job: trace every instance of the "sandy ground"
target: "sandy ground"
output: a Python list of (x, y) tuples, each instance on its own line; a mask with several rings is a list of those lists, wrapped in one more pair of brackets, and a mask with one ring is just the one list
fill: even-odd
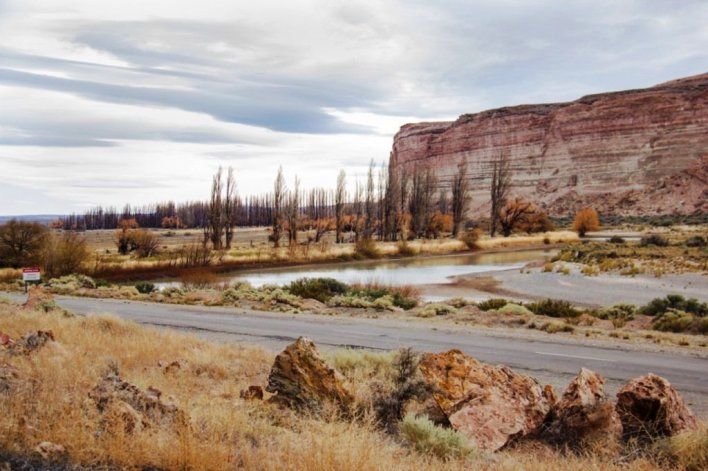
[(457, 277), (456, 282), (450, 285), (429, 286), (425, 288), (424, 293), (443, 298), (459, 296), (471, 299), (485, 299), (491, 295), (508, 297), (524, 300), (551, 298), (568, 300), (578, 304), (592, 306), (610, 306), (618, 303), (645, 304), (655, 298), (671, 294), (678, 294), (688, 298), (696, 298), (702, 301), (708, 301), (708, 276), (693, 273), (666, 275), (659, 277), (648, 275), (624, 276), (613, 274), (603, 274), (596, 276), (586, 276), (580, 273), (577, 266), (566, 264), (572, 271), (567, 275), (559, 273), (544, 273), (541, 268), (492, 272), (477, 276), (473, 274)]

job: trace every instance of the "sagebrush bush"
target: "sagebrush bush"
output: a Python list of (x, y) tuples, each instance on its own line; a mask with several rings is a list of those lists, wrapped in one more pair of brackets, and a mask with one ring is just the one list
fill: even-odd
[(686, 312), (672, 309), (657, 316), (652, 321), (652, 328), (659, 331), (680, 333), (683, 332), (700, 334), (704, 334), (708, 333), (708, 318), (702, 318)]
[(485, 311), (500, 309), (511, 301), (501, 298), (492, 298), (487, 300), (479, 302), (476, 305), (480, 310)]
[(180, 281), (185, 288), (190, 289), (203, 289), (212, 287), (219, 282), (219, 277), (209, 269), (205, 268), (191, 268), (182, 271), (180, 274)]
[(590, 312), (592, 316), (605, 320), (623, 319), (627, 321), (633, 319), (637, 310), (636, 306), (629, 304), (617, 304), (611, 307)]
[(134, 285), (138, 292), (142, 294), (149, 294), (155, 291), (156, 289), (155, 285), (153, 283), (145, 281), (141, 281), (139, 282), (138, 282)]
[(639, 313), (650, 316), (654, 316), (662, 314), (670, 310), (677, 310), (697, 315), (699, 317), (705, 317), (708, 313), (708, 303), (702, 303), (694, 298), (686, 299), (680, 295), (671, 294), (663, 298), (655, 298), (646, 305), (639, 308)]
[(465, 438), (454, 430), (437, 426), (425, 416), (417, 417), (409, 413), (400, 424), (399, 428), (401, 436), (415, 449), (420, 453), (429, 454), (433, 454), (442, 459), (461, 458), (474, 453), (474, 449), (469, 446)]
[(356, 242), (354, 250), (354, 254), (356, 258), (367, 259), (373, 259), (382, 257), (376, 242), (372, 239), (360, 239), (360, 240)]
[(669, 245), (669, 243), (667, 239), (661, 236), (656, 234), (651, 234), (653, 235), (643, 236), (640, 240), (639, 245), (642, 247), (650, 246), (665, 247)]
[(574, 307), (570, 302), (564, 300), (548, 299), (527, 304), (526, 307), (535, 314), (559, 318), (569, 318), (578, 316), (582, 313)]
[(314, 299), (324, 303), (330, 300), (333, 296), (346, 294), (348, 286), (344, 283), (332, 278), (302, 278), (292, 282), (287, 286), (287, 290), (291, 293), (302, 298)]
[(438, 303), (432, 303), (427, 305), (419, 311), (418, 316), (421, 317), (430, 317), (446, 315), (455, 313), (458, 310), (452, 306), (448, 304)]
[(551, 322), (547, 322), (543, 324), (540, 328), (540, 330), (544, 331), (550, 334), (559, 333), (557, 332), (572, 333), (575, 329), (573, 326), (562, 322), (552, 321)]

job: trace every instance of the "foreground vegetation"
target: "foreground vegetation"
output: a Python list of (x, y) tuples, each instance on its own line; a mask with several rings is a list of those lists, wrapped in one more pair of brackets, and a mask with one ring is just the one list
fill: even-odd
[[(542, 442), (528, 443), (490, 455), (471, 449), (458, 434), (432, 424), (420, 411), (420, 403), (399, 391), (411, 389), (413, 380), (400, 380), (411, 362), (401, 361), (408, 353), (376, 353), (344, 350), (328, 352), (329, 361), (342, 373), (355, 398), (349, 412), (326, 410), (319, 415), (300, 415), (264, 402), (240, 399), (240, 391), (254, 384), (264, 384), (274, 356), (257, 348), (209, 343), (184, 334), (147, 329), (130, 322), (103, 316), (83, 318), (56, 310), (27, 311), (8, 303), (0, 303), (0, 330), (14, 339), (29, 331), (51, 330), (55, 340), (29, 355), (3, 356), (3, 371), (13, 371), (17, 381), (11, 391), (0, 392), (0, 455), (18, 465), (34, 459), (38, 468), (45, 467), (34, 450), (41, 441), (62, 446), (63, 451), (53, 456), (56, 461), (93, 468), (107, 466), (131, 469), (388, 469), (484, 469), (597, 470), (706, 469), (706, 429), (647, 444), (628, 443), (617, 453), (597, 449), (574, 453)], [(90, 398), (97, 383), (108, 372), (119, 372), (120, 377), (146, 391), (150, 386), (184, 413), (185, 420), (137, 426), (123, 410), (100, 413)], [(399, 417), (392, 428), (381, 422), (383, 417)], [(403, 400), (403, 414), (390, 414), (399, 404), (394, 398)]]

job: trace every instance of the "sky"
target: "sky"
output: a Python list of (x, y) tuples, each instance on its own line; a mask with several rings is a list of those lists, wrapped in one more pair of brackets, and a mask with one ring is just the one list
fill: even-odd
[(406, 122), (453, 119), (461, 114), (510, 105), (573, 100), (590, 93), (643, 87), (708, 71), (708, 2), (704, 0), (574, 0), (478, 0), (307, 1), (173, 0), (0, 0), (0, 215), (78, 213), (92, 206), (207, 199), (212, 174), (221, 166), (234, 166), (241, 195), (268, 192), (280, 164), (290, 183), (297, 173), (304, 187), (333, 186), (339, 169), (345, 169), (350, 181), (363, 176), (371, 158), (380, 163), (388, 159), (394, 133)]

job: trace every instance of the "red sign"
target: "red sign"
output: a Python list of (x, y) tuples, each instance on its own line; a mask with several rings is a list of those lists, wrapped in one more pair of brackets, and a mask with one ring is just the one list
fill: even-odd
[(40, 267), (29, 267), (27, 268), (23, 268), (22, 271), (23, 277), (23, 281), (27, 282), (28, 281), (39, 281), (41, 278), (40, 271)]
[(30, 267), (26, 268), (23, 268), (22, 271), (24, 273), (38, 273), (40, 272), (40, 268), (38, 267)]

